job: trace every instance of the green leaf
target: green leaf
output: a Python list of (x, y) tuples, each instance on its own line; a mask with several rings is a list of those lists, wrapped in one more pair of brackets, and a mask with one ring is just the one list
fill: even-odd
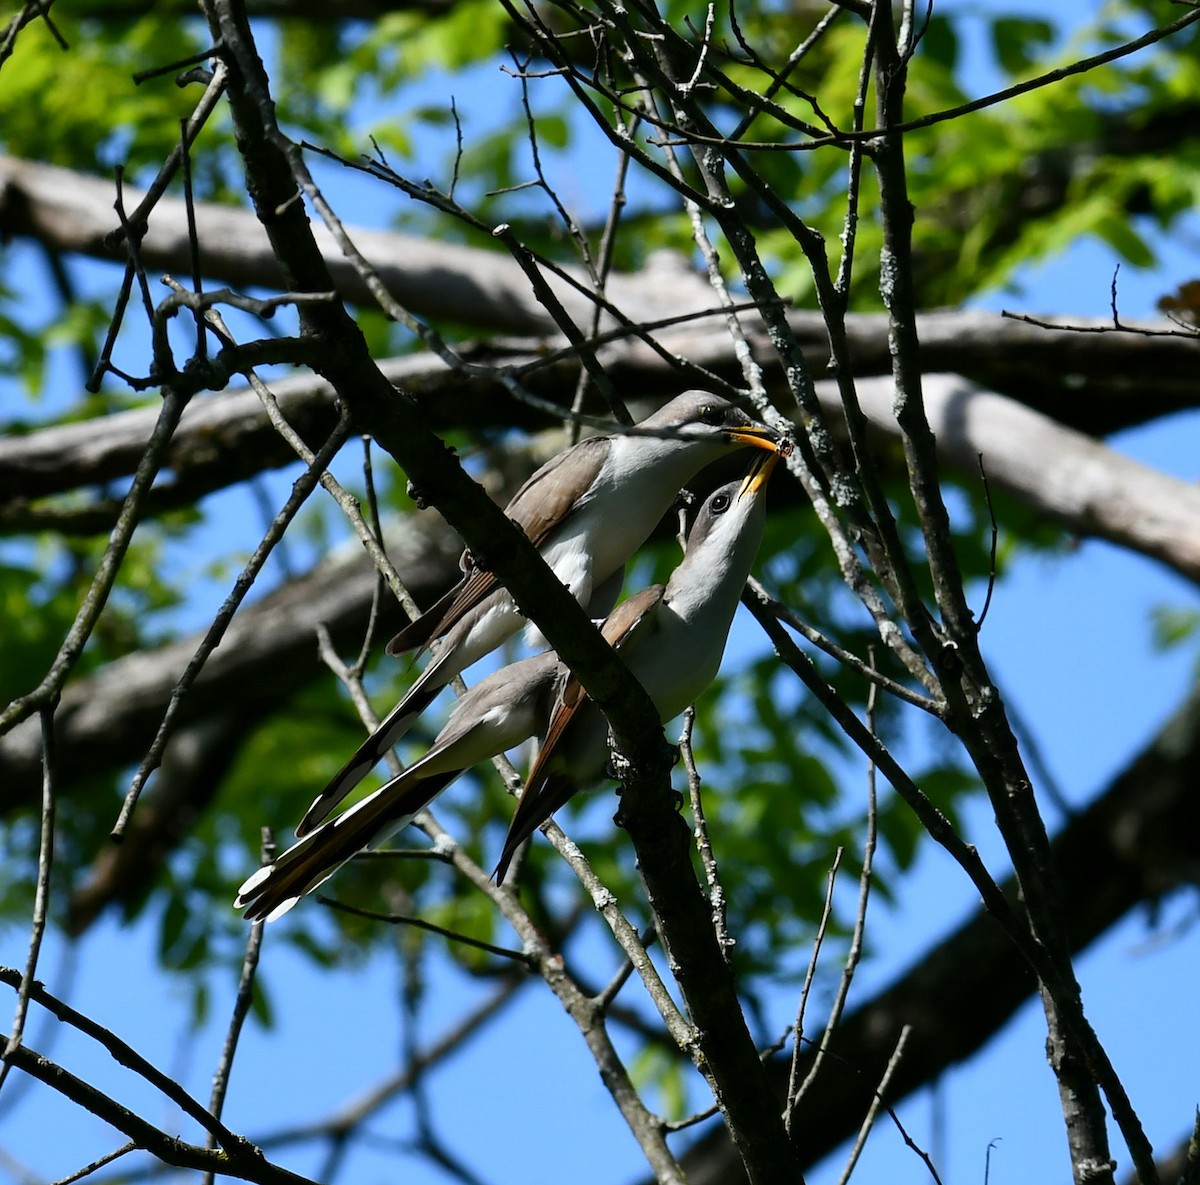
[(1197, 637), (1200, 632), (1200, 610), (1167, 605), (1159, 605), (1154, 608), (1151, 615), (1153, 644), (1160, 651), (1169, 651)]
[(1056, 33), (1054, 25), (1048, 20), (1022, 16), (1001, 16), (992, 21), (993, 48), (998, 62), (1009, 75), (1015, 76), (1031, 73), (1038, 60), (1039, 53), (1054, 43)]
[(682, 1119), (688, 1111), (687, 1081), (683, 1058), (656, 1045), (647, 1045), (642, 1048), (633, 1060), (630, 1067), (631, 1078), (643, 1089), (652, 1088), (658, 1092), (656, 1110), (667, 1119), (675, 1120)]
[(1127, 214), (1122, 212), (1112, 211), (1098, 218), (1095, 225), (1095, 233), (1112, 247), (1127, 262), (1135, 266), (1148, 269), (1155, 265), (1156, 257), (1146, 242), (1135, 230)]
[(934, 13), (927, 22), (920, 44), (920, 51), (922, 58), (927, 59), (941, 66), (948, 71), (953, 71), (958, 62), (959, 42), (954, 23), (942, 14)]

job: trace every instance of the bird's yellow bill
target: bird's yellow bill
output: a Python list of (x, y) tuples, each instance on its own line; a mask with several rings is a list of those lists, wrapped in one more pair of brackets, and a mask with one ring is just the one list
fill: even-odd
[(758, 455), (746, 475), (738, 492), (738, 500), (748, 496), (754, 496), (764, 486), (774, 469), (781, 455), (786, 455), (775, 449), (765, 457)]
[(767, 427), (756, 425), (752, 426), (731, 428), (727, 430), (729, 438), (736, 442), (772, 452), (776, 452), (781, 446), (780, 437), (775, 431)]

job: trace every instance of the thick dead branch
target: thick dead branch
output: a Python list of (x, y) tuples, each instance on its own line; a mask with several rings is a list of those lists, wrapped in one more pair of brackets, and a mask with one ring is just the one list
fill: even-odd
[[(351, 235), (395, 299), (415, 313), (495, 331), (538, 334), (554, 331), (554, 321), (535, 298), (521, 268), (509, 255), (441, 240), (435, 241), (405, 234), (355, 228)], [(0, 156), (0, 233), (31, 236), (59, 250), (123, 261), (125, 255), (108, 247), (105, 239), (116, 227), (113, 182), (59, 168)], [(214, 275), (236, 286), (288, 288), (279, 262), (259, 221), (250, 210), (199, 202), (195, 208), (197, 234), (204, 247), (204, 266)], [(657, 280), (653, 269), (640, 276), (611, 276), (607, 285), (607, 296), (636, 320), (654, 318), (666, 307), (678, 312), (711, 304), (709, 288), (699, 278), (672, 274)], [(185, 202), (164, 197), (155, 208), (139, 251), (147, 271), (187, 272), (190, 257)], [(339, 295), (355, 304), (375, 305), (368, 288), (324, 227), (314, 226), (313, 234)], [(571, 287), (547, 275), (555, 294), (578, 324), (588, 324), (593, 306)], [(126, 187), (124, 200), (131, 208), (141, 200), (141, 192)], [(575, 277), (590, 289), (586, 276)], [(397, 195), (397, 208), (406, 200)]]
[[(102, 483), (134, 472), (157, 415), (155, 406), (110, 414), (94, 420), (51, 426), (24, 435), (0, 439), (0, 500), (35, 498)], [(167, 465), (177, 483), (214, 472), (206, 481), (210, 489), (230, 485), (262, 471), (296, 461), (295, 453), (270, 425), (260, 400), (250, 388), (241, 388), (195, 398), (186, 409), (168, 452)], [(423, 355), (381, 362), (381, 373), (421, 401), (433, 426), (479, 428), (545, 425), (545, 418), (515, 404), (500, 386), (453, 373), (439, 359)], [(284, 417), (311, 448), (319, 447), (337, 421), (332, 385), (317, 376), (305, 374), (270, 383)], [(556, 367), (546, 372), (557, 388), (564, 385)]]
[[(1019, 404), (953, 375), (927, 375), (923, 383), (926, 412), (937, 438), (939, 457), (970, 475), (982, 459), (989, 481), (1078, 535), (1104, 539), (1158, 560), (1194, 582), (1200, 582), (1200, 487), (1155, 470)], [(873, 426), (892, 437), (896, 431), (889, 380), (861, 380), (858, 387), (862, 408)], [(821, 392), (822, 402), (833, 406), (837, 394), (831, 387)]]
[[(1155, 559), (1193, 581), (1200, 581), (1200, 491), (1194, 485), (1165, 475), (1019, 404), (954, 375), (926, 375), (927, 407), (944, 461), (973, 476), (981, 454), (990, 479), (1013, 496), (1079, 536), (1102, 538)], [(0, 442), (0, 499), (62, 491), (123, 475), (135, 465), (154, 422), (153, 408), (122, 413), (83, 424), (57, 426)], [(269, 464), (283, 464), (295, 458), (270, 427), (256, 395), (235, 390), (192, 402), (177, 431), (170, 460), (176, 478), (232, 483)], [(519, 409), (498, 387), (489, 391), (485, 382), (457, 375), (435, 359), (424, 357), (391, 361), (382, 368), (389, 378), (415, 392), (435, 423), (508, 424)], [(318, 440), (335, 418), (330, 386), (318, 378), (295, 378), (274, 386), (284, 413), (307, 439)], [(881, 434), (895, 437), (890, 379), (859, 380), (862, 409)], [(567, 401), (574, 390), (565, 366), (555, 371), (541, 394)], [(614, 350), (611, 371), (632, 381), (640, 363), (626, 351)], [(841, 406), (832, 383), (817, 384), (820, 400), (835, 420)], [(1018, 323), (988, 317), (993, 330)]]
[[(1051, 319), (1062, 329), (1044, 329), (988, 313), (953, 311), (921, 314), (917, 321), (924, 369), (960, 373), (1096, 436), (1200, 404), (1196, 374), (1200, 342), (1125, 333), (1072, 333), (1072, 324), (1097, 329), (1106, 321)], [(351, 228), (351, 237), (373, 264), (394, 297), (417, 315), (444, 318), (481, 330), (543, 335), (554, 330), (516, 262), (498, 252), (392, 233)], [(0, 156), (0, 232), (35, 236), (55, 249), (117, 259), (103, 241), (116, 224), (112, 210), (113, 186), (108, 180)], [(197, 215), (207, 273), (217, 280), (252, 287), (283, 283), (261, 226), (250, 210), (200, 203)], [(635, 275), (615, 274), (608, 279), (607, 296), (635, 322), (713, 306), (711, 288), (696, 274), (667, 264)], [(720, 317), (685, 330), (658, 335), (669, 350), (738, 383), (742, 374)], [(189, 266), (185, 204), (165, 199), (156, 209), (140, 253), (147, 266), (180, 272)], [(887, 374), (890, 369), (885, 315), (857, 314), (845, 318), (849, 349), (856, 375)], [(604, 350), (600, 358), (613, 378), (687, 384), (643, 346)], [(815, 373), (828, 363), (828, 336), (821, 314), (795, 310), (788, 317)], [(371, 303), (368, 292), (324, 231), (317, 229), (319, 243), (340, 291), (351, 301)], [(744, 317), (755, 354), (777, 391), (783, 382), (764, 331)], [(574, 290), (555, 288), (578, 324), (590, 323), (591, 310)], [(520, 343), (516, 351), (526, 354), (544, 347), (542, 341)]]

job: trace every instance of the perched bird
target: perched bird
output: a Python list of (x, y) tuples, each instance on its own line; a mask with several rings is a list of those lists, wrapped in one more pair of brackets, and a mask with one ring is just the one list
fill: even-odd
[[(717, 395), (691, 390), (675, 398), (630, 432), (587, 438), (544, 464), (518, 491), (506, 508), (505, 514), (526, 533), (576, 599), (598, 618), (613, 606), (627, 560), (644, 543), (684, 486), (704, 467), (735, 446), (748, 445), (772, 451), (778, 447), (778, 436)], [(433, 657), (415, 683), (312, 803), (295, 832), (300, 838), (312, 831), (405, 733), (448, 682), (527, 624), (511, 598), (492, 572), (476, 567), (464, 552), (462, 581), (388, 644), (391, 655), (429, 646)]]
[[(467, 767), (509, 749), (538, 733), (546, 738), (510, 828), (496, 876), (502, 878), (517, 846), (577, 790), (603, 778), (608, 749), (604, 717), (552, 651), (508, 665), (483, 679), (457, 701), (446, 724), (424, 757), (360, 802), (315, 829), (242, 884), (234, 904), (251, 919), (279, 917), (359, 851), (404, 827)], [(652, 586), (619, 605), (602, 628), (654, 700), (664, 721), (678, 714), (716, 675), (738, 598), (761, 541), (765, 505), (763, 489), (777, 458), (774, 453), (752, 469), (745, 479), (719, 488), (703, 504), (690, 534), (685, 555), (666, 586)]]
[[(650, 696), (664, 725), (680, 713), (708, 687), (717, 674), (738, 602), (761, 542), (765, 517), (765, 486), (779, 456), (775, 454), (756, 462), (743, 481), (719, 488), (703, 505), (690, 532), (685, 556), (665, 585), (650, 586), (621, 603), (603, 624), (602, 632)], [(562, 680), (537, 757), (527, 777), (494, 875), (501, 882), (519, 845), (580, 790), (602, 777), (609, 757), (608, 723), (572, 674)]]

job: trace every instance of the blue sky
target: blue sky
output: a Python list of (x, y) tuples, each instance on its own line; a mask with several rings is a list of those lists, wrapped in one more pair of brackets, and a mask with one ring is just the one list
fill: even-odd
[[(997, 592), (984, 633), (985, 648), (1007, 693), (1034, 725), (1050, 766), (1073, 803), (1087, 801), (1178, 705), (1194, 674), (1194, 653), (1155, 654), (1150, 645), (1150, 613), (1157, 604), (1196, 605), (1195, 589), (1146, 560), (1091, 541), (1066, 557), (1020, 558)], [(429, 1089), (446, 1141), (490, 1183), (608, 1185), (643, 1175), (643, 1161), (603, 1090), (577, 1032), (540, 984), (530, 984), (494, 1027), (430, 1078)], [(317, 971), (269, 931), (265, 958), (279, 1019), (275, 1030), (247, 1029), (225, 1117), (232, 1126), (252, 1136), (325, 1115), (390, 1072), (398, 1057), (395, 969), (385, 957), (334, 973)], [(1200, 1050), (1194, 1022), (1195, 934), (1151, 943), (1143, 919), (1131, 918), (1089, 953), (1079, 965), (1089, 1011), (1156, 1143), (1168, 1147), (1183, 1135), (1200, 1095)], [(1045, 1035), (1039, 1007), (1030, 1004), (985, 1052), (902, 1106), (901, 1113), (917, 1141), (936, 1152), (945, 1182), (982, 1179), (985, 1148), (993, 1139), (992, 1182), (1069, 1180), (1055, 1088), (1041, 1053)], [(213, 1023), (188, 1033), (184, 991), (156, 970), (155, 933), (145, 922), (124, 929), (109, 917), (76, 950), (70, 998), (206, 1099), (235, 985), (229, 977), (213, 977)], [(8, 1156), (52, 1179), (121, 1142), (98, 1121), (14, 1079), (0, 1095), (0, 1178), (19, 1179)], [(861, 1000), (975, 906), (963, 874), (930, 848), (894, 909), (874, 904), (871, 922), (876, 957), (862, 972), (855, 998)], [(996, 294), (979, 305), (1104, 316), (1114, 261), (1108, 249), (1089, 242), (1023, 275), (1020, 294)], [(123, 1099), (172, 1127), (171, 1109), (96, 1049), (34, 1013), (29, 1042), (86, 1077), (113, 1083)], [(1200, 412), (1116, 437), (1113, 446), (1192, 482), (1199, 476)], [(1122, 271), (1121, 308), (1126, 316), (1149, 315), (1158, 295), (1200, 271), (1200, 258), (1177, 241), (1163, 247), (1161, 267), (1151, 274)], [(927, 1176), (882, 1121), (857, 1178), (915, 1185)], [(470, 991), (434, 957), (423, 1043), (435, 1040), (469, 1002)], [(387, 1147), (355, 1151), (345, 1181), (391, 1181), (401, 1176)], [(985, 807), (968, 812), (969, 837), (1000, 867)], [(52, 937), (43, 956), (42, 977), (59, 986), (73, 957)], [(369, 1125), (383, 1142), (408, 1131), (406, 1102)], [(13, 927), (0, 938), (0, 959), (22, 965), (26, 934)], [(446, 1178), (415, 1158), (403, 1163), (403, 1180), (417, 1185)], [(197, 584), (196, 622), (204, 620), (221, 586)], [(318, 1172), (320, 1157), (287, 1154), (279, 1159), (303, 1172)], [(1160, 931), (1194, 907), (1179, 900), (1168, 904)], [(785, 1024), (795, 1003), (783, 992), (771, 1004)], [(74, 383), (65, 358), (56, 360), (55, 383)], [(838, 1179), (830, 1166), (810, 1178), (818, 1185)], [(752, 645), (752, 630), (740, 629), (740, 645)], [(283, 490), (291, 477), (282, 473), (272, 487)]]

